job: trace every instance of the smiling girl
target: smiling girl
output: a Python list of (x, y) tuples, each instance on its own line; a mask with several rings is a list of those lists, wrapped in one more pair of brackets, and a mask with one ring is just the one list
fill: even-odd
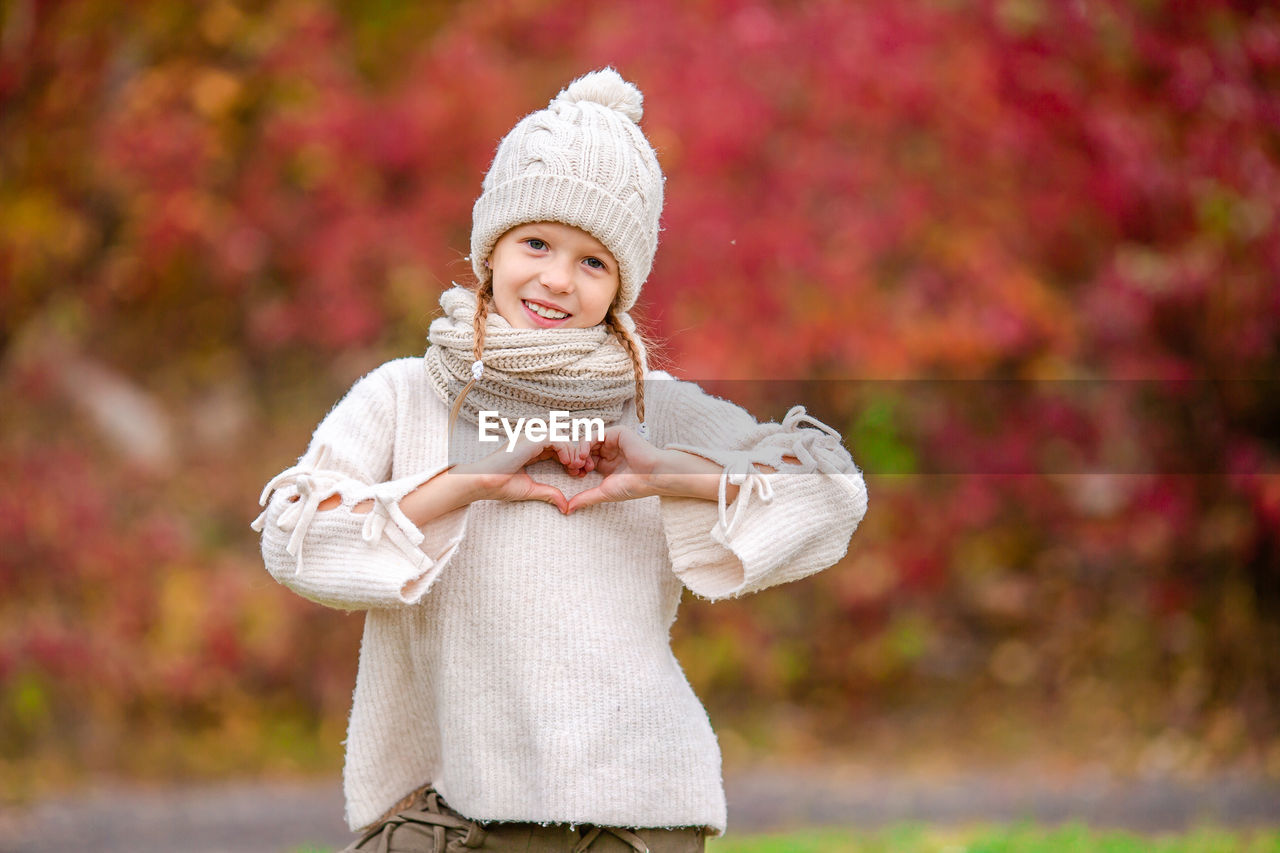
[[(501, 142), (473, 212), (471, 258), (477, 284), (444, 292), (425, 356), (388, 362), (361, 380), (320, 424), (299, 463), (267, 483), (258, 520), (266, 568), (291, 590), (330, 607), (368, 610), (348, 734), (344, 782), (354, 850), (702, 851), (704, 835), (724, 832), (726, 811), (716, 736), (670, 649), (669, 633), (684, 587), (711, 600), (735, 596), (809, 575), (839, 560), (866, 509), (866, 486), (836, 433), (793, 407), (781, 424), (758, 424), (741, 408), (646, 367), (646, 350), (628, 314), (653, 263), (664, 184), (654, 152), (639, 129), (641, 94), (610, 69), (586, 75), (518, 124)], [(497, 452), (480, 439), (481, 414), (533, 419), (561, 412), (605, 422), (605, 434), (575, 443), (524, 438)]]
[(515, 328), (587, 328), (602, 322), (619, 290), (618, 264), (607, 248), (590, 234), (571, 226), (553, 222), (521, 224), (503, 235), (495, 244), (490, 262), (494, 308)]

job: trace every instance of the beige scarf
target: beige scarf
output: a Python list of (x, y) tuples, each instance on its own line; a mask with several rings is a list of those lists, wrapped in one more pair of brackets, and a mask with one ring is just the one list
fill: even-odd
[[(495, 411), (504, 417), (547, 417), (550, 410), (567, 411), (578, 417), (602, 417), (607, 424), (619, 421), (625, 404), (634, 397), (634, 371), (628, 353), (604, 324), (584, 329), (516, 329), (492, 309), (487, 316), (482, 375), (465, 399), (459, 416), (474, 424), (478, 422), (478, 410)], [(478, 299), (473, 291), (457, 286), (443, 293), (439, 302), (445, 314), (431, 323), (425, 361), (429, 383), (443, 402), (450, 406), (473, 375), (474, 317)], [(629, 332), (636, 328), (629, 315), (623, 312), (618, 319)]]

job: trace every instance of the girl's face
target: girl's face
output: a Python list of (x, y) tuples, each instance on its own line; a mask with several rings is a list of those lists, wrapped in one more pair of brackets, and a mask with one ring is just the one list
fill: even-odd
[(592, 235), (578, 228), (559, 223), (542, 222), (519, 225), (505, 233), (496, 243), (489, 261), (492, 271), (494, 305), (499, 314), (515, 328), (589, 328), (602, 322), (619, 289), (618, 265), (613, 255)]

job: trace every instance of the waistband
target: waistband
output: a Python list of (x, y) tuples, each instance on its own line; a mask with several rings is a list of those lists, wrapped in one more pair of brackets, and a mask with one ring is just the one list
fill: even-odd
[[(404, 798), (345, 851), (387, 851), (397, 830), (407, 825), (416, 825), (433, 833), (434, 850), (446, 853), (457, 853), (482, 847), (490, 832), (515, 831), (529, 831), (533, 837), (564, 833), (574, 838), (570, 853), (587, 853), (595, 842), (606, 835), (611, 835), (626, 844), (637, 853), (651, 853), (649, 846), (637, 832), (626, 828), (590, 825), (544, 824), (521, 822), (482, 822), (469, 819), (450, 807), (433, 787), (429, 785)], [(700, 828), (682, 828), (662, 831), (702, 834)]]

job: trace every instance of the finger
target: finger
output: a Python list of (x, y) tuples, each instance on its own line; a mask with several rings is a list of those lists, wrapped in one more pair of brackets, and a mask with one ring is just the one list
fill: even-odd
[(582, 476), (585, 464), (583, 443), (563, 443), (556, 445), (559, 460), (568, 473), (575, 476)]
[(580, 442), (572, 446), (573, 468), (582, 469), (585, 465), (589, 450), (585, 446)]
[(590, 444), (583, 442), (564, 444), (565, 457), (562, 457), (562, 463), (570, 475), (578, 477), (584, 476), (586, 472), (590, 454)]
[(631, 493), (630, 489), (615, 479), (605, 481), (598, 485), (577, 494), (569, 501), (568, 510), (570, 514), (578, 509), (606, 502), (621, 502), (631, 500), (639, 496)]
[(633, 451), (634, 442), (642, 440), (631, 430), (624, 427), (614, 427), (611, 432), (607, 431), (602, 449), (606, 455), (618, 461), (626, 460)]
[(523, 435), (512, 450), (513, 462), (517, 462), (520, 467), (545, 459), (554, 458), (558, 455), (550, 442), (533, 442)]
[(552, 504), (563, 514), (569, 513), (568, 501), (559, 489), (549, 485), (535, 482), (528, 491), (526, 499), (543, 501)]
[(625, 427), (615, 425), (605, 430), (601, 441), (597, 442), (597, 446), (616, 450), (619, 446), (621, 434), (627, 431)]
[(611, 500), (601, 485), (581, 491), (568, 501), (566, 513), (570, 515), (581, 509)]
[(572, 450), (568, 445), (560, 443), (556, 443), (551, 446), (557, 458), (563, 467), (571, 467), (574, 460), (574, 456)]
[(617, 459), (621, 454), (621, 448), (619, 444), (617, 428), (612, 428), (604, 433), (604, 437), (593, 444), (593, 453), (600, 462)]
[(626, 463), (626, 457), (616, 445), (612, 446), (601, 444), (596, 449), (594, 468), (602, 474), (607, 476), (622, 468)]
[(606, 449), (614, 452), (619, 460), (624, 460), (631, 470), (647, 472), (652, 470), (660, 455), (660, 451), (632, 429), (625, 427), (615, 427), (605, 431)]

